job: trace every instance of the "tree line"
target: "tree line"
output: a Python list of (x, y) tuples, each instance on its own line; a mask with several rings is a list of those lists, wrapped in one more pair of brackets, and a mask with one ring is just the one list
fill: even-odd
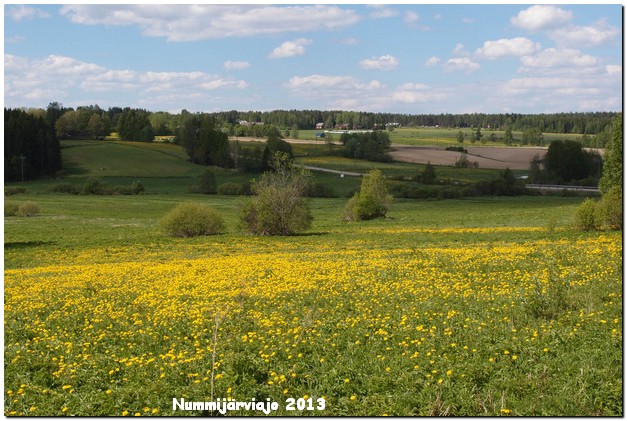
[[(322, 123), (325, 128), (370, 129), (383, 127), (387, 124), (392, 123), (407, 127), (477, 128), (513, 131), (537, 130), (541, 133), (558, 133), (588, 135), (609, 134), (612, 121), (618, 112), (595, 112), (536, 114), (502, 113), (498, 114), (473, 113), (459, 114), (420, 114), (380, 113), (349, 111), (300, 110), (246, 111), (230, 110), (211, 113), (206, 113), (214, 118), (217, 126), (231, 135), (266, 137), (266, 126), (273, 126), (283, 131), (312, 130)], [(58, 137), (103, 137), (116, 130), (124, 140), (144, 140), (160, 136), (174, 136), (186, 114), (198, 114), (183, 110), (178, 114), (160, 111), (153, 112), (142, 109), (111, 107), (105, 110), (96, 105), (68, 108), (57, 102), (53, 102), (45, 109), (25, 109), (30, 114), (43, 117), (54, 127)]]

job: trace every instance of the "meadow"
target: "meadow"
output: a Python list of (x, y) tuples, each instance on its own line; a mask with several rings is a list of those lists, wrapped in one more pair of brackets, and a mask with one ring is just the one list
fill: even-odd
[[(280, 407), (270, 415), (359, 415), (606, 416), (623, 414), (622, 351), (622, 234), (617, 232), (575, 232), (569, 225), (581, 198), (543, 196), (432, 201), (396, 200), (387, 219), (357, 223), (345, 223), (341, 217), (346, 198), (312, 199), (313, 227), (308, 233), (290, 237), (256, 237), (243, 234), (237, 227), (241, 197), (193, 195), (180, 188), (202, 172), (202, 168), (163, 162), (179, 174), (171, 179), (145, 170), (142, 164), (116, 169), (109, 180), (154, 180), (143, 196), (86, 196), (48, 193), (52, 180), (27, 183), (28, 192), (5, 199), (16, 202), (35, 201), (42, 214), (30, 218), (4, 217), (5, 416), (49, 416), (216, 415), (211, 412), (174, 410), (172, 400), (207, 401), (222, 398), (243, 401), (276, 401)], [(228, 229), (224, 235), (183, 239), (171, 238), (162, 233), (157, 222), (172, 208), (183, 201), (208, 203), (224, 216)], [(64, 178), (76, 183), (99, 171), (113, 171), (119, 163), (86, 162), (92, 159), (89, 153)], [(313, 402), (312, 409), (286, 409), (289, 398)], [(162, 150), (149, 152), (151, 158), (175, 159), (169, 144)], [(260, 412), (240, 410), (228, 415), (264, 415)], [(320, 398), (325, 400), (324, 409), (317, 409)]]
[[(466, 137), (463, 146), (473, 145), (471, 141), (474, 131), (470, 128), (453, 128), (443, 127), (439, 128), (433, 127), (402, 127), (390, 132), (390, 139), (393, 144), (428, 146), (459, 146), (457, 139), (458, 132), (462, 131)], [(503, 146), (504, 130), (483, 129), (482, 132), (483, 136), (482, 141), (474, 143), (477, 146), (485, 144), (485, 146)], [(546, 143), (556, 140), (580, 140), (582, 135), (576, 134), (544, 133), (544, 139)], [(322, 132), (321, 130), (299, 130), (299, 139), (308, 140), (318, 140), (322, 145), (325, 141), (316, 138), (316, 133)], [(519, 143), (522, 138), (522, 131), (513, 131), (512, 135), (515, 143)], [(498, 140), (496, 143), (489, 140), (490, 134), (494, 134)], [(339, 141), (339, 135), (335, 134), (334, 139)]]

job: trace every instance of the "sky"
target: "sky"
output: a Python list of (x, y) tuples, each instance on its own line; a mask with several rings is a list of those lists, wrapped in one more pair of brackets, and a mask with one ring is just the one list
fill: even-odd
[(301, 4), (193, 5), (139, 4), (4, 5), (4, 107), (44, 107), (55, 101), (66, 107), (97, 105), (104, 109), (115, 106), (179, 113), (183, 109), (193, 112), (308, 109), (424, 114), (455, 113), (542, 113), (622, 110), (623, 54), (622, 5), (542, 4), (436, 4)]

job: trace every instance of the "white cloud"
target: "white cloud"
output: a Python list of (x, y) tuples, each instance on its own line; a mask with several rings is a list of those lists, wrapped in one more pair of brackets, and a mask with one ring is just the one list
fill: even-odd
[(445, 72), (449, 73), (459, 71), (463, 71), (467, 73), (471, 73), (479, 69), (480, 65), (467, 57), (462, 57), (460, 58), (452, 58), (446, 61), (443, 65)]
[(419, 83), (406, 83), (397, 87), (395, 91), (391, 95), (391, 102), (400, 102), (408, 104), (415, 103), (427, 103), (440, 102), (449, 97), (448, 93), (444, 90), (440, 89), (435, 89), (427, 85)]
[(611, 76), (618, 75), (622, 75), (622, 66), (620, 65), (607, 65), (606, 67), (605, 65), (605, 70), (608, 75), (613, 75)]
[(485, 41), (483, 47), (475, 51), (476, 55), (483, 58), (493, 59), (511, 56), (517, 57), (531, 54), (540, 49), (540, 44), (523, 37), (516, 37), (518, 38), (506, 39), (501, 39), (494, 41)]
[(417, 13), (413, 11), (406, 11), (403, 17), (403, 20), (405, 24), (411, 27), (415, 26), (420, 20), (420, 15)]
[(384, 55), (379, 57), (374, 57), (371, 59), (365, 59), (359, 62), (359, 66), (363, 69), (391, 70), (392, 70), (398, 66), (398, 60), (396, 57), (389, 55)]
[(571, 21), (573, 17), (573, 13), (562, 9), (558, 7), (549, 5), (534, 5), (518, 13), (518, 15), (511, 18), (511, 23), (514, 25), (526, 30), (534, 32), (537, 31), (551, 29), (564, 25)]
[(355, 11), (332, 5), (265, 6), (259, 5), (219, 5), (203, 4), (181, 5), (129, 4), (107, 5), (72, 5), (63, 6), (60, 13), (75, 23), (89, 25), (105, 25), (110, 26), (135, 25), (139, 27), (143, 35), (154, 37), (165, 37), (170, 41), (191, 41), (232, 37), (247, 37), (294, 32), (302, 32), (341, 29), (356, 24), (361, 18)]
[(34, 8), (30, 6), (19, 5), (10, 8), (6, 13), (6, 15), (16, 21), (29, 20), (37, 18), (49, 18), (51, 15), (43, 10)]
[(565, 47), (574, 47), (581, 48), (598, 46), (614, 40), (618, 38), (621, 32), (620, 28), (617, 28), (607, 24), (606, 20), (601, 20), (590, 26), (579, 26), (571, 25), (553, 30), (546, 34), (555, 41), (558, 46)]
[(273, 50), (268, 57), (272, 59), (285, 58), (296, 56), (305, 55), (305, 46), (312, 44), (313, 41), (308, 39), (303, 38), (299, 38), (292, 41), (287, 41), (283, 43), (278, 47)]
[(579, 50), (571, 49), (564, 49), (560, 50), (553, 48), (549, 48), (535, 55), (525, 56), (521, 58), (521, 63), (528, 68), (546, 68), (569, 67), (587, 67), (596, 66), (600, 63), (598, 58), (590, 55), (582, 54)]
[[(145, 102), (153, 101), (156, 95), (176, 97), (179, 102), (185, 102), (194, 95), (209, 97), (209, 91), (214, 92), (220, 89), (243, 89), (249, 85), (244, 81), (200, 72), (164, 72), (138, 71), (126, 69), (112, 69), (92, 63), (84, 62), (71, 57), (51, 55), (41, 60), (37, 60), (5, 54), (5, 99), (32, 99), (35, 95), (43, 102), (55, 101), (77, 91), (81, 91), (83, 97), (87, 94), (107, 97), (121, 91), (133, 92)], [(153, 102), (153, 108), (159, 108), (160, 104)]]
[(360, 90), (373, 90), (380, 89), (384, 86), (377, 80), (373, 80), (367, 83), (363, 83), (351, 76), (320, 75), (317, 74), (303, 77), (295, 76), (290, 79), (286, 85), (290, 90), (297, 91), (316, 91), (320, 89), (332, 89), (331, 92), (338, 90), (345, 90), (349, 91), (357, 89)]
[(389, 8), (382, 5), (367, 5), (368, 8), (375, 9), (368, 16), (373, 19), (377, 19), (393, 17), (398, 15), (398, 11)]
[(441, 61), (441, 59), (435, 56), (431, 56), (425, 63), (425, 67), (426, 66), (430, 67), (438, 65)]
[(235, 61), (227, 60), (229, 61), (225, 61), (223, 65), (224, 69), (229, 70), (241, 70), (246, 69), (250, 67), (250, 63), (246, 61)]
[(452, 54), (462, 56), (467, 56), (470, 54), (464, 50), (465, 46), (463, 44), (459, 43), (457, 43), (452, 51)]

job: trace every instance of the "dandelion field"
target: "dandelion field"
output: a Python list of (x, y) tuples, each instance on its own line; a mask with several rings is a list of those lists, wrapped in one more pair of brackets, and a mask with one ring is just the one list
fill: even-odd
[[(162, 196), (86, 198), (37, 195), (43, 214), (37, 218), (5, 219), (4, 323), (5, 331), (5, 415), (210, 415), (199, 411), (173, 412), (172, 398), (202, 401), (219, 398), (280, 402), (280, 410), (272, 415), (456, 415), (460, 416), (529, 415), (622, 415), (622, 233), (577, 233), (567, 226), (580, 198), (538, 198), (396, 203), (388, 220), (346, 224), (339, 220), (344, 199), (313, 199), (314, 229), (306, 236), (263, 238), (242, 235), (234, 229), (238, 199), (223, 197), (204, 199), (225, 215), (231, 229), (223, 236), (172, 240), (159, 232), (155, 223), (179, 198)], [(285, 411), (286, 398), (325, 398), (325, 410)], [(229, 415), (254, 415), (243, 410)]]

